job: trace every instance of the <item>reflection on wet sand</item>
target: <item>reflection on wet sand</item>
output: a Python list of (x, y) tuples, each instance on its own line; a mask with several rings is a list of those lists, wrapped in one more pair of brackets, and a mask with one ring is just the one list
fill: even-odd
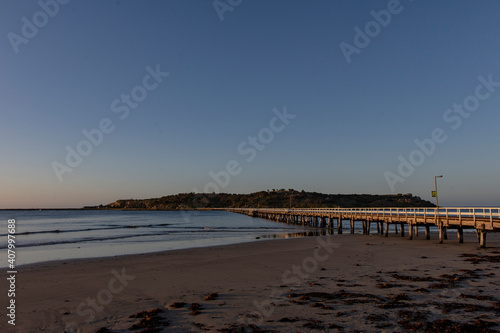
[(315, 236), (333, 235), (333, 229), (318, 229), (316, 230), (301, 232), (282, 234), (276, 234), (264, 235), (259, 238), (268, 239), (280, 239), (299, 238)]

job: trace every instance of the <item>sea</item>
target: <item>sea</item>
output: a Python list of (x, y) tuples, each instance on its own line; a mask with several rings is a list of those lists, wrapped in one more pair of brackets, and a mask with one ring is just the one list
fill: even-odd
[[(268, 239), (300, 237), (317, 234), (309, 229), (223, 211), (135, 211), (99, 210), (1, 210), (0, 215), (1, 226), (0, 231), (0, 267), (6, 267), (11, 264), (14, 257), (16, 266), (50, 261), (149, 253), (162, 251), (223, 245), (257, 241)], [(8, 251), (8, 236), (12, 231), (15, 238), (11, 237), (11, 251)], [(8, 221), (14, 219), (15, 223), (9, 225)]]

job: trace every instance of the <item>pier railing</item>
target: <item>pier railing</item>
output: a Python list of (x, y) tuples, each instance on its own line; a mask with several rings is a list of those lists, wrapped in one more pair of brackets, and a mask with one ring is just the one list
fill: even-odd
[[(337, 231), (342, 234), (343, 220), (350, 220), (351, 232), (354, 233), (354, 223), (360, 220), (363, 224), (363, 233), (370, 233), (370, 223), (376, 223), (378, 231), (388, 236), (389, 225), (394, 225), (396, 232), (399, 223), (402, 237), (404, 235), (405, 225), (409, 227), (409, 236), (411, 240), (415, 231), (418, 235), (418, 226), (425, 227), (426, 239), (430, 239), (430, 227), (435, 226), (439, 228), (440, 243), (446, 238), (446, 232), (447, 228), (457, 229), (459, 242), (463, 242), (463, 229), (472, 228), (476, 229), (481, 247), (485, 246), (486, 232), (500, 232), (500, 207), (446, 207), (434, 208), (412, 207), (409, 208), (276, 208), (230, 208), (222, 210), (245, 214), (256, 217), (260, 217), (276, 221), (304, 225), (302, 226), (326, 227), (333, 229), (334, 222), (337, 221)], [(381, 227), (385, 223), (385, 232)]]
[(318, 215), (331, 214), (335, 215), (339, 214), (348, 215), (354, 214), (358, 215), (363, 214), (374, 216), (388, 216), (403, 217), (410, 216), (428, 218), (436, 217), (445, 218), (457, 218), (472, 219), (477, 218), (494, 220), (495, 219), (500, 219), (500, 208), (484, 207), (440, 207), (439, 209), (435, 208), (290, 208), (232, 208), (231, 211), (239, 211), (243, 212), (256, 211), (262, 211), (279, 213), (312, 214), (320, 214)]

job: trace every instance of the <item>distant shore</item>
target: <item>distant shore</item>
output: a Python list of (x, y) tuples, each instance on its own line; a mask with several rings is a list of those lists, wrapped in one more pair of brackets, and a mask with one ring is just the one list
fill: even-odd
[(277, 190), (276, 189), (246, 194), (222, 193), (182, 193), (164, 196), (160, 198), (142, 199), (121, 199), (109, 204), (84, 207), (91, 209), (104, 209), (109, 208), (116, 209), (177, 210), (203, 208), (238, 208), (261, 207), (285, 208), (289, 207), (312, 208), (353, 207), (434, 207), (434, 204), (410, 193), (404, 194), (327, 194), (314, 192), (298, 191), (291, 189), (286, 189)]
[(412, 240), (393, 235), (387, 238), (376, 235), (340, 235), (269, 241), (118, 257), (63, 261), (21, 266), (18, 273), (17, 322), (15, 330), (3, 320), (0, 324), (1, 332), (30, 332), (42, 329), (48, 332), (121, 332), (133, 328), (158, 328), (159, 332), (235, 331), (243, 326), (253, 330), (299, 331), (304, 332), (323, 330), (335, 331), (339, 328), (369, 332), (433, 329), (435, 332), (469, 326), (480, 332), (492, 332), (500, 311), (499, 280), (500, 235), (492, 233), (489, 237), (489, 247), (480, 251), (474, 234), (467, 234), (464, 245), (449, 239), (440, 245), (435, 238), (429, 241), (419, 238)]

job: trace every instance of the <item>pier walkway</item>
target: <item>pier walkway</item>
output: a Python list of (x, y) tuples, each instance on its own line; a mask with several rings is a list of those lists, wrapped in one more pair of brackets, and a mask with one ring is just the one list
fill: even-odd
[(332, 208), (310, 209), (293, 208), (289, 209), (275, 208), (226, 208), (222, 210), (263, 218), (278, 222), (313, 227), (335, 229), (335, 221), (338, 234), (343, 234), (343, 221), (350, 221), (350, 232), (354, 233), (355, 222), (362, 223), (363, 234), (369, 234), (372, 222), (376, 224), (378, 233), (388, 236), (390, 226), (394, 226), (395, 232), (405, 236), (405, 227), (408, 227), (409, 240), (418, 234), (419, 227), (423, 227), (425, 231), (425, 238), (430, 240), (430, 226), (439, 227), (439, 242), (442, 243), (447, 237), (447, 229), (456, 229), (459, 243), (463, 243), (463, 229), (476, 229), (480, 247), (486, 247), (486, 232), (500, 232), (500, 208), (488, 208), (440, 207), (439, 209), (433, 208)]

